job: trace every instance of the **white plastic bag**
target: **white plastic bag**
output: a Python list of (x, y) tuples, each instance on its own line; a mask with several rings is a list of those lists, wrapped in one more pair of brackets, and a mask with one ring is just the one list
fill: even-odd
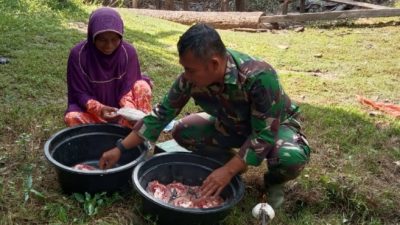
[(123, 107), (125, 108), (120, 108), (116, 113), (126, 119), (130, 121), (137, 121), (141, 119), (145, 116), (148, 115), (142, 111), (135, 109), (127, 107)]

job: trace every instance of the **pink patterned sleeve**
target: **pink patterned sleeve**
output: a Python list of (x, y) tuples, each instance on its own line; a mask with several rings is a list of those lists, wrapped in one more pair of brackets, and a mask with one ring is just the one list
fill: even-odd
[(97, 101), (92, 99), (90, 99), (86, 104), (87, 111), (90, 113), (98, 116), (101, 117), (101, 110), (104, 106), (104, 105)]
[(121, 107), (124, 107), (135, 108), (135, 104), (133, 99), (133, 95), (131, 91), (128, 92), (128, 93), (121, 98), (119, 103)]
[(132, 90), (130, 91), (120, 99), (119, 103), (121, 107), (127, 107), (137, 109), (142, 111), (146, 113), (150, 112), (152, 108), (151, 104), (152, 98), (152, 91), (150, 86), (146, 81), (142, 80), (139, 80), (134, 83)]

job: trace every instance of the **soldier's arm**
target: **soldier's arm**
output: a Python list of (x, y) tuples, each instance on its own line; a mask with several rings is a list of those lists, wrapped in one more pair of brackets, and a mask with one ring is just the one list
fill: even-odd
[(186, 104), (190, 97), (190, 85), (180, 76), (172, 86), (168, 94), (164, 97), (163, 101), (154, 108), (150, 115), (146, 116), (141, 120), (138, 121), (135, 125), (132, 132), (126, 137), (115, 147), (103, 153), (99, 161), (99, 168), (104, 169), (110, 168), (119, 160), (122, 150), (134, 148), (144, 140), (155, 142), (163, 129), (170, 121), (178, 115), (184, 105)]
[(167, 94), (164, 97), (161, 103), (157, 104), (150, 114), (146, 116), (141, 120), (136, 123), (133, 129), (134, 133), (135, 132), (141, 137), (152, 142), (155, 142), (166, 125), (167, 125), (179, 114), (190, 98), (190, 94), (191, 86), (181, 75), (177, 78)]

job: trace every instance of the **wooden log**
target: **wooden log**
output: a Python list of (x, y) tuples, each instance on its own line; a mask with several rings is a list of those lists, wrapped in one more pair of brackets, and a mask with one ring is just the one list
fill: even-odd
[(347, 4), (361, 7), (373, 9), (390, 9), (390, 7), (389, 7), (378, 5), (363, 2), (359, 2), (350, 0), (330, 0), (328, 1), (334, 2)]
[(207, 12), (185, 11), (175, 11), (161, 10), (139, 9), (126, 9), (134, 13), (147, 16), (149, 16), (167, 20), (189, 25), (194, 23), (203, 22), (213, 26), (213, 27), (223, 29), (227, 29), (243, 27), (250, 28), (258, 28), (260, 16), (264, 15), (264, 12)]
[(332, 20), (354, 18), (379, 17), (385, 17), (400, 16), (400, 9), (394, 8), (388, 9), (375, 9), (357, 10), (335, 11), (330, 12), (310, 13), (298, 14), (300, 13), (293, 13), (285, 15), (265, 16), (260, 16), (260, 23), (267, 23), (290, 22), (302, 22), (306, 21), (327, 20)]
[(265, 32), (271, 32), (271, 30), (269, 29), (262, 29), (246, 28), (233, 28), (233, 31), (246, 32), (254, 33)]

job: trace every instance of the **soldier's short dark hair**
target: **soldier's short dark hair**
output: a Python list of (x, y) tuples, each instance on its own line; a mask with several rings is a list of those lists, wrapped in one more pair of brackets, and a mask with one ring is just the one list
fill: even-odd
[(214, 53), (218, 54), (223, 57), (226, 53), (226, 47), (222, 41), (220, 36), (216, 30), (212, 27), (206, 24), (202, 23), (197, 23), (199, 24), (194, 25), (187, 30), (180, 38), (177, 44), (178, 52), (180, 57), (190, 49), (196, 58), (197, 57), (203, 60), (209, 60)]

